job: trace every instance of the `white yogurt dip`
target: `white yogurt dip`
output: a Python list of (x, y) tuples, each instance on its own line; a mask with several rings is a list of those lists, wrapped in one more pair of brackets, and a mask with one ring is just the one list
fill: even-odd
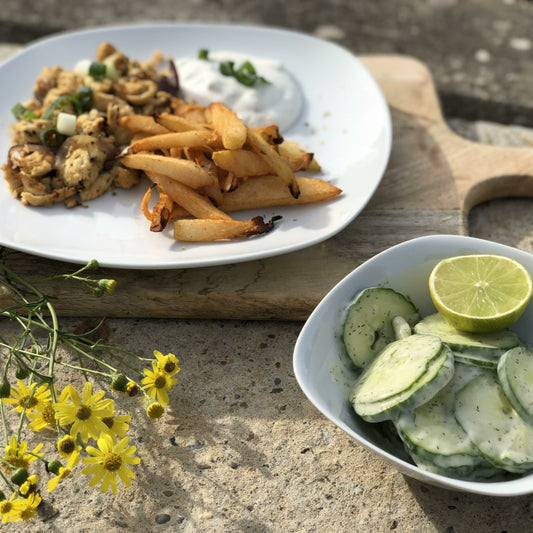
[[(175, 61), (181, 90), (186, 101), (205, 106), (212, 102), (223, 102), (231, 109), (250, 127), (259, 127), (277, 124), (281, 132), (287, 130), (299, 117), (303, 103), (301, 92), (296, 83), (280, 62), (272, 59), (249, 56), (241, 53), (226, 51), (208, 52), (208, 59), (192, 58), (179, 58)], [(220, 72), (220, 62), (233, 61), (235, 70), (248, 60), (252, 64), (258, 77), (264, 78), (268, 83), (259, 82), (250, 87), (239, 82), (235, 77), (225, 75)]]

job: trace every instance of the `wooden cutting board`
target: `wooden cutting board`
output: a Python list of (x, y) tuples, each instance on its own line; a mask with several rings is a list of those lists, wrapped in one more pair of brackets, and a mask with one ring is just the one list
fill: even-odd
[[(393, 118), (393, 147), (387, 170), (378, 189), (366, 208), (345, 230), (325, 242), (306, 249), (277, 257), (231, 265), (167, 271), (141, 271), (102, 269), (101, 276), (117, 280), (117, 289), (113, 295), (97, 299), (76, 283), (61, 281), (50, 282), (43, 286), (44, 292), (54, 297), (56, 309), (60, 316), (255, 319), (305, 320), (324, 295), (339, 281), (361, 263), (391, 245), (419, 236), (438, 233), (467, 234), (468, 211), (475, 205), (487, 200), (505, 196), (533, 196), (533, 149), (490, 146), (467, 141), (452, 132), (443, 119), (431, 74), (425, 65), (413, 58), (404, 56), (364, 56), (360, 58), (376, 78), (386, 96)], [(12, 256), (11, 265), (29, 279), (73, 271), (73, 265), (39, 258), (20, 253)], [(0, 292), (0, 306), (8, 305)]]

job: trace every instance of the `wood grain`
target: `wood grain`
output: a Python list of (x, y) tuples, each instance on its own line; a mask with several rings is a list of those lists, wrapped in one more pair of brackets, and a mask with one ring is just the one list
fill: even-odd
[[(533, 150), (525, 148), (488, 146), (468, 141), (452, 132), (443, 119), (431, 75), (426, 66), (413, 58), (402, 56), (365, 56), (360, 58), (375, 77), (385, 93), (392, 114), (394, 139), (390, 160), (382, 182), (368, 205), (352, 224), (336, 236), (323, 243), (282, 256), (231, 265), (193, 269), (142, 271), (102, 269), (99, 275), (117, 280), (117, 289), (114, 296), (96, 299), (75, 282), (53, 281), (45, 284), (42, 289), (53, 298), (59, 316), (116, 317), (138, 317), (305, 320), (320, 300), (333, 286), (358, 265), (391, 245), (423, 235), (443, 233), (465, 234), (469, 208), (479, 202), (502, 196), (533, 196)], [(73, 270), (72, 265), (17, 253), (11, 256), (11, 265), (30, 279)], [(7, 305), (0, 292), (0, 305)]]

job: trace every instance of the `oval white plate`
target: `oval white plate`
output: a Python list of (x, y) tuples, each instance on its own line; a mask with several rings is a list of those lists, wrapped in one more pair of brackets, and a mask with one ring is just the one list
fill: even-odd
[(109, 41), (132, 58), (149, 59), (156, 48), (169, 57), (196, 55), (200, 47), (213, 50), (229, 49), (280, 60), (300, 85), (305, 99), (304, 109), (297, 123), (284, 133), (285, 139), (298, 141), (308, 150), (314, 152), (323, 169), (322, 177), (343, 189), (343, 195), (325, 204), (234, 214), (237, 218), (247, 219), (254, 215), (262, 215), (267, 219), (274, 215), (283, 215), (273, 232), (260, 237), (241, 241), (200, 244), (187, 244), (174, 241), (170, 227), (162, 234), (152, 233), (139, 208), (144, 187), (110, 194), (89, 203), (89, 207), (69, 210), (60, 205), (45, 209), (30, 209), (13, 200), (5, 183), (0, 184), (0, 243), (11, 248), (46, 257), (79, 263), (95, 258), (103, 265), (125, 268), (167, 268), (196, 267), (245, 261), (286, 253), (323, 241), (340, 231), (358, 215), (370, 198), (381, 180), (390, 152), (392, 131), (389, 110), (378, 85), (363, 65), (350, 53), (337, 45), (302, 34), (272, 28), (239, 26), (158, 24), (108, 27), (61, 34), (36, 42), (0, 66), (0, 78), (10, 82), (0, 84), (0, 151), (5, 162), (10, 142), (8, 127), (14, 121), (10, 110), (15, 103), (30, 98), (35, 80), (44, 66), (60, 65), (68, 70), (81, 58), (94, 58), (97, 46), (103, 41)]
[[(399, 244), (377, 255), (357, 268), (337, 284), (322, 300), (307, 320), (298, 338), (294, 352), (294, 369), (298, 383), (311, 402), (328, 418), (366, 448), (376, 453), (385, 461), (405, 474), (425, 482), (450, 489), (495, 496), (512, 496), (533, 493), (533, 473), (510, 480), (496, 482), (475, 482), (458, 480), (427, 472), (417, 467), (410, 461), (402, 447), (398, 445), (383, 432), (381, 425), (367, 423), (355, 414), (348, 399), (356, 374), (344, 351), (342, 340), (343, 316), (348, 305), (362, 289), (372, 286), (389, 286), (409, 296), (418, 308), (422, 316), (435, 312), (429, 293), (427, 280), (431, 271), (441, 258), (472, 253), (488, 253), (505, 255), (520, 261), (533, 276), (533, 255), (504, 245), (470, 237), (443, 235), (423, 237)], [(526, 342), (533, 343), (533, 301), (513, 328)]]

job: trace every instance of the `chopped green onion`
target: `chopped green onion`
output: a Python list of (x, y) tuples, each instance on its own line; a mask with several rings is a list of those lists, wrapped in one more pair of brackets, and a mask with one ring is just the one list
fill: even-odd
[(11, 110), (14, 116), (17, 120), (30, 119), (38, 118), (37, 117), (34, 111), (27, 109), (22, 103), (17, 103)]
[(76, 113), (79, 115), (91, 108), (93, 100), (93, 92), (90, 86), (82, 86), (72, 97), (72, 101), (76, 109)]
[(235, 66), (233, 61), (220, 62), (219, 69), (222, 75), (233, 77), (240, 83), (246, 86), (251, 87), (257, 84), (270, 84), (265, 78), (258, 76), (253, 66), (249, 60), (245, 62), (235, 71)]
[(102, 81), (106, 76), (107, 71), (107, 67), (105, 63), (97, 62), (92, 62), (89, 67), (89, 71), (88, 72), (91, 77), (97, 81)]
[(219, 65), (219, 70), (223, 75), (228, 76), (234, 76), (234, 62), (232, 61), (224, 61), (226, 62), (221, 62)]
[(65, 138), (65, 136), (59, 133), (56, 128), (50, 128), (40, 133), (40, 140), (43, 145), (54, 148), (60, 146)]
[(235, 76), (238, 81), (244, 85), (248, 86), (252, 86), (256, 83), (257, 79), (256, 71), (252, 64), (248, 60), (235, 72)]
[(60, 109), (70, 102), (74, 106), (76, 114), (79, 115), (88, 109), (89, 109), (92, 103), (92, 89), (87, 86), (82, 86), (74, 95), (63, 95), (54, 100), (42, 117), (43, 119), (48, 120), (56, 110)]
[(71, 101), (71, 95), (64, 95), (59, 97), (55, 100), (52, 103), (46, 111), (42, 116), (43, 120), (48, 120), (52, 115), (56, 109), (60, 109)]
[(200, 49), (198, 53), (198, 58), (204, 60), (208, 60), (208, 49)]

